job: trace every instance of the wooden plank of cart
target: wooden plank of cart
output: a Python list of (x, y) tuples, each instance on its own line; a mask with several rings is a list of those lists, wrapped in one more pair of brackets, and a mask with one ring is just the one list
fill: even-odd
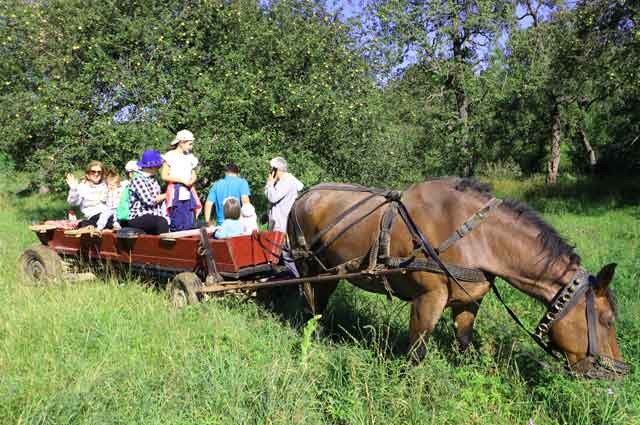
[[(72, 230), (63, 221), (30, 226), (41, 242), (24, 251), (19, 262), (27, 282), (35, 284), (49, 282), (62, 278), (73, 278), (78, 272), (110, 265), (131, 270), (155, 277), (169, 278), (168, 289), (172, 300), (177, 304), (196, 303), (205, 288), (209, 292), (225, 292), (227, 283), (233, 285), (236, 290), (239, 284), (270, 278), (284, 269), (278, 263), (285, 234), (280, 232), (255, 232), (251, 235), (234, 237), (226, 240), (217, 240), (210, 237), (214, 228), (205, 228), (184, 232), (177, 232), (158, 235), (150, 235), (126, 228), (119, 231)], [(212, 291), (208, 287), (213, 285), (216, 289)]]
[[(167, 289), (170, 300), (177, 306), (198, 303), (205, 294), (222, 293), (229, 291), (251, 290), (309, 283), (316, 283), (361, 276), (367, 272), (341, 273), (329, 273), (299, 278), (276, 278), (287, 269), (278, 264), (286, 236), (283, 232), (255, 232), (250, 235), (218, 240), (211, 238), (214, 228), (204, 228), (183, 232), (149, 235), (127, 228), (117, 231), (74, 230), (63, 222), (44, 222), (46, 223), (30, 226), (41, 242), (24, 251), (19, 260), (20, 266), (28, 282), (35, 284), (51, 282), (59, 279), (70, 278), (86, 269), (108, 265), (123, 268), (156, 277), (169, 278)], [(378, 274), (404, 273), (405, 269), (378, 270)]]

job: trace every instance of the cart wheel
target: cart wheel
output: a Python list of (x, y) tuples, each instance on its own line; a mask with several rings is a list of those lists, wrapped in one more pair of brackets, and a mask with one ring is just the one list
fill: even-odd
[(63, 262), (59, 255), (52, 249), (43, 245), (34, 245), (23, 252), (19, 259), (20, 266), (23, 273), (27, 278), (25, 282), (29, 284), (48, 283), (63, 275)]
[(181, 308), (187, 305), (192, 305), (200, 303), (196, 290), (202, 286), (202, 282), (195, 273), (189, 272), (183, 272), (176, 275), (167, 285), (167, 291), (170, 301), (174, 307)]

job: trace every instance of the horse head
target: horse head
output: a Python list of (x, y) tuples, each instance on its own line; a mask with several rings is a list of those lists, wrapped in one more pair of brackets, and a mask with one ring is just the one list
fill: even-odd
[(572, 281), (557, 294), (548, 312), (539, 325), (537, 330), (538, 336), (547, 329), (553, 347), (563, 352), (567, 360), (569, 369), (577, 375), (593, 378), (611, 378), (620, 377), (628, 373), (630, 368), (623, 360), (618, 347), (615, 328), (616, 308), (609, 286), (614, 276), (616, 264), (608, 264), (595, 277), (583, 269), (579, 269)]

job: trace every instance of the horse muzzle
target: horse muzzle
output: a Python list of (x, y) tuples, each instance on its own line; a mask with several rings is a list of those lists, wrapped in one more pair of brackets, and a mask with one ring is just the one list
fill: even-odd
[(577, 376), (593, 379), (609, 379), (607, 380), (621, 379), (631, 371), (631, 367), (623, 361), (605, 356), (600, 355), (596, 356), (588, 356), (581, 360), (569, 365), (569, 370)]

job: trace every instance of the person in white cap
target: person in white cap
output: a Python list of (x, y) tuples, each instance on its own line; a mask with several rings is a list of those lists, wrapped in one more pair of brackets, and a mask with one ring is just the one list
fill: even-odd
[[(297, 178), (288, 172), (288, 166), (286, 160), (281, 157), (275, 157), (269, 161), (271, 171), (267, 179), (265, 190), (265, 194), (268, 200), (269, 214), (268, 212), (269, 220), (268, 229), (271, 231), (277, 231), (287, 233), (287, 222), (289, 213), (298, 195), (298, 192), (302, 190), (304, 186)], [(288, 246), (288, 242), (285, 242), (285, 247), (281, 255), (281, 260), (292, 276), (296, 277), (300, 276), (296, 266), (289, 252)]]
[(116, 217), (119, 227), (124, 227), (128, 225), (129, 217), (129, 204), (130, 194), (129, 189), (130, 181), (141, 171), (136, 160), (130, 160), (125, 166), (125, 170), (129, 179), (121, 182), (123, 189), (116, 210)]
[(188, 130), (179, 130), (171, 144), (172, 149), (163, 156), (165, 162), (161, 171), (161, 178), (169, 183), (166, 190), (167, 198), (166, 202), (170, 219), (170, 231), (176, 231), (193, 229), (195, 220), (194, 213), (198, 214), (202, 207), (194, 187), (197, 178), (196, 169), (199, 160), (192, 154), (194, 135)]
[(265, 194), (269, 203), (269, 230), (274, 231), (287, 232), (287, 221), (290, 210), (299, 192), (303, 189), (304, 185), (294, 176), (288, 172), (288, 166), (286, 160), (281, 157), (275, 157), (269, 161), (271, 171), (267, 179), (265, 190)]

